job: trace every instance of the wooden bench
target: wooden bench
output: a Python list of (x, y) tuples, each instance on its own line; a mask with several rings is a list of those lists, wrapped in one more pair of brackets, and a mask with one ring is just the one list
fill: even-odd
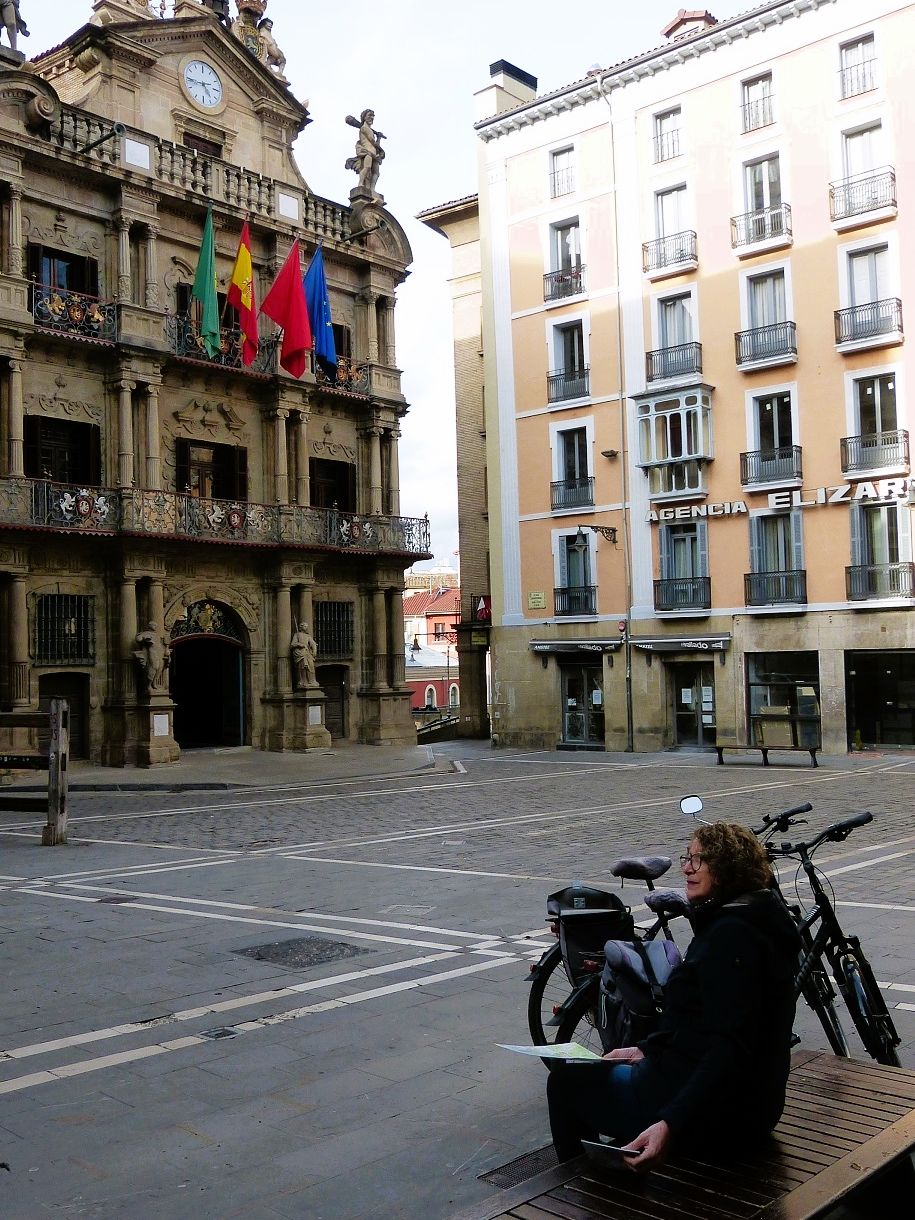
[(723, 754), (725, 750), (756, 751), (761, 753), (764, 767), (769, 765), (768, 756), (771, 751), (790, 753), (809, 753), (813, 768), (818, 767), (817, 754), (820, 746), (772, 746), (735, 742), (716, 742), (717, 764), (722, 765), (724, 761)]
[(28, 729), (49, 731), (48, 752), (16, 750), (0, 751), (0, 768), (13, 770), (28, 769), (48, 772), (48, 792), (43, 796), (23, 795), (0, 787), (0, 812), (38, 812), (46, 815), (46, 823), (42, 829), (42, 845), (65, 844), (67, 837), (68, 761), (69, 753), (69, 715), (67, 699), (50, 699), (50, 713), (34, 712), (0, 713), (0, 730)]
[(773, 1135), (739, 1161), (720, 1162), (679, 1157), (644, 1177), (598, 1169), (584, 1156), (550, 1170), (458, 1214), (453, 1220), (739, 1220), (815, 1220), (858, 1191), (861, 1202), (877, 1203), (876, 1215), (892, 1220), (913, 1214), (915, 1195), (915, 1173), (909, 1153), (915, 1146), (915, 1072), (835, 1057), (826, 1053), (803, 1051), (794, 1054), (784, 1114)]

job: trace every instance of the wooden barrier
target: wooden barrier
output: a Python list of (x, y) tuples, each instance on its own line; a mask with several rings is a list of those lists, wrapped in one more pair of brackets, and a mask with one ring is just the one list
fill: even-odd
[(51, 699), (49, 713), (24, 712), (0, 713), (0, 729), (50, 729), (48, 754), (31, 751), (13, 751), (0, 753), (0, 768), (39, 770), (48, 772), (48, 789), (47, 796), (21, 795), (0, 787), (0, 811), (13, 812), (38, 812), (46, 814), (46, 824), (42, 829), (41, 845), (54, 845), (67, 843), (68, 760), (69, 756), (69, 712), (67, 699)]

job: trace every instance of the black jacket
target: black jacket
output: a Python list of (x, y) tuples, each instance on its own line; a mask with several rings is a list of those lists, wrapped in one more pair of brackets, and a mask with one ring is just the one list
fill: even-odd
[(795, 1007), (794, 980), (800, 947), (798, 931), (781, 897), (771, 889), (744, 894), (724, 904), (713, 901), (698, 908), (693, 915), (694, 936), (683, 963), (672, 973), (665, 989), (665, 1008), (659, 1030), (640, 1044), (655, 1080), (667, 1096), (659, 1114), (676, 1138), (732, 1140), (766, 1133), (776, 1125), (784, 1106)]

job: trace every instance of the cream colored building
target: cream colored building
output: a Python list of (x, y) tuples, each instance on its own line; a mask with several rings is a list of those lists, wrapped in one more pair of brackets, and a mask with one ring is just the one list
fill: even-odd
[(915, 279), (915, 247), (905, 208), (915, 205), (910, 49), (915, 43), (915, 5), (885, 0), (789, 0), (719, 23), (703, 11), (680, 14), (666, 29), (661, 47), (544, 96), (536, 95), (536, 80), (500, 60), (477, 100), (492, 599), (493, 731), (501, 745), (649, 750), (738, 742), (821, 747), (832, 755), (860, 745), (915, 745), (915, 570), (912, 549), (907, 360), (903, 321)]
[[(405, 411), (394, 347), (394, 296), (413, 256), (403, 230), (379, 198), (355, 190), (349, 206), (316, 195), (292, 156), (292, 143), (309, 114), (263, 57), (255, 21), (265, 0), (244, 0), (242, 20), (230, 29), (214, 13), (225, 5), (181, 0), (163, 17), (135, 0), (96, 0), (80, 29), (29, 64), (4, 48), (0, 58), (0, 143), (2, 231), (0, 262), (0, 706), (29, 708), (61, 694), (71, 700), (73, 753), (115, 765), (171, 760), (182, 746), (249, 744), (269, 750), (301, 749), (335, 740), (408, 743), (416, 740), (403, 668), (403, 570), (429, 554), (428, 520), (400, 516), (398, 441)], [(299, 379), (278, 368), (275, 327), (264, 318), (256, 363), (243, 365), (238, 329), (224, 313), (220, 351), (210, 357), (202, 344), (190, 297), (209, 203), (214, 207), (218, 292), (226, 293), (244, 219), (250, 223), (257, 300), (261, 302), (297, 237), (305, 260), (323, 243), (338, 360), (337, 369), (310, 365)], [(304, 624), (317, 642), (316, 672), (291, 637)], [(170, 647), (170, 667), (152, 665), (156, 634)], [(340, 161), (352, 152), (355, 133), (340, 121)]]

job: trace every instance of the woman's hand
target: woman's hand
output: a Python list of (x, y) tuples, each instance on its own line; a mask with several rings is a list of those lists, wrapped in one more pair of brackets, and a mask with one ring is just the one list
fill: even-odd
[(623, 1158), (626, 1166), (635, 1173), (643, 1174), (664, 1164), (670, 1154), (671, 1136), (667, 1123), (662, 1120), (649, 1127), (629, 1143), (625, 1148), (639, 1151), (640, 1156)]
[(612, 1060), (624, 1062), (635, 1063), (644, 1059), (643, 1051), (636, 1047), (624, 1047), (612, 1050), (603, 1055), (603, 1060)]

